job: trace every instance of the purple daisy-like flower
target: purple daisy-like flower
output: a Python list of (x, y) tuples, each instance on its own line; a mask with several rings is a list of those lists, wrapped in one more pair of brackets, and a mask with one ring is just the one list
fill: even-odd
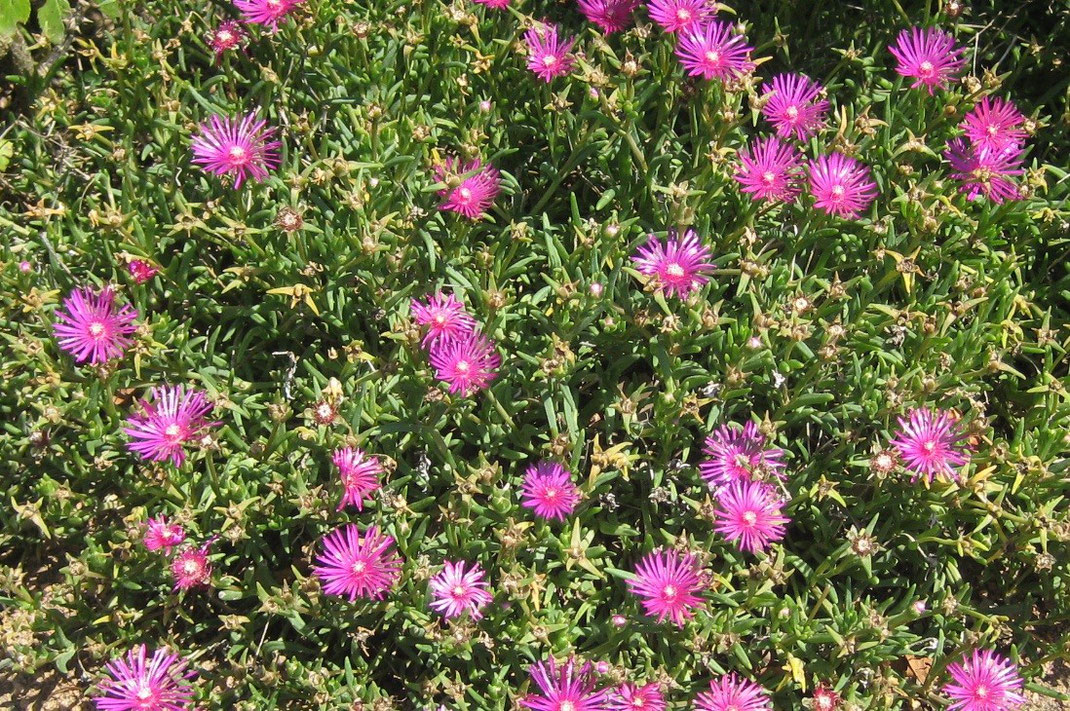
[(639, 4), (639, 0), (578, 0), (578, 7), (587, 20), (595, 24), (607, 35), (624, 30), (632, 24), (632, 14)]
[(754, 200), (789, 203), (794, 201), (800, 191), (799, 184), (803, 175), (800, 163), (802, 156), (796, 147), (771, 136), (756, 141), (739, 151), (737, 155), (739, 162), (734, 178), (742, 187), (742, 191), (751, 195)]
[(550, 83), (553, 78), (569, 74), (575, 66), (575, 58), (570, 54), (575, 41), (574, 39), (563, 40), (558, 37), (558, 29), (554, 24), (537, 23), (534, 27), (528, 29), (524, 36), (528, 51), (527, 67), (545, 82)]
[(754, 67), (748, 58), (753, 47), (749, 46), (743, 36), (733, 33), (731, 23), (714, 20), (700, 24), (682, 31), (679, 36), (676, 55), (689, 76), (699, 76), (707, 80), (714, 79), (726, 80), (748, 72)]
[(716, 521), (713, 528), (730, 540), (735, 541), (741, 550), (752, 552), (764, 551), (771, 543), (781, 540), (785, 533), (785, 526), (791, 520), (782, 514), (783, 502), (773, 487), (763, 482), (743, 480), (730, 483), (717, 493)]
[(580, 499), (579, 491), (573, 482), (571, 473), (559, 463), (550, 461), (540, 461), (527, 469), (522, 487), (522, 506), (531, 509), (540, 518), (562, 520), (573, 512)]
[(754, 682), (739, 677), (732, 672), (711, 681), (709, 691), (698, 694), (695, 700), (695, 708), (699, 711), (772, 711), (773, 707), (768, 696), (768, 691)]
[(230, 19), (221, 23), (209, 33), (208, 42), (214, 52), (217, 61), (228, 51), (241, 47), (248, 38), (248, 32), (237, 22)]
[(531, 678), (539, 690), (539, 694), (530, 694), (521, 700), (521, 704), (532, 711), (604, 711), (608, 692), (603, 689), (597, 689), (593, 666), (588, 662), (579, 667), (574, 657), (570, 658), (562, 665), (557, 665), (552, 657), (530, 667)]
[(362, 536), (356, 524), (348, 524), (333, 531), (323, 538), (323, 553), (317, 557), (313, 572), (322, 581), (324, 593), (346, 597), (352, 602), (359, 598), (382, 599), (399, 578), (402, 561), (395, 551), (393, 537), (382, 534), (376, 526), (370, 526)]
[(207, 421), (206, 416), (213, 408), (204, 393), (181, 386), (155, 386), (151, 391), (151, 402), (146, 399), (141, 402), (141, 413), (130, 416), (123, 431), (132, 438), (127, 447), (145, 459), (153, 461), (162, 461), (170, 459), (175, 466), (180, 466), (185, 458), (184, 444), (204, 434), (203, 430), (219, 423)]
[(437, 182), (446, 183), (447, 187), (438, 193), (443, 199), (440, 210), (455, 212), (473, 220), (480, 218), (493, 203), (500, 191), (500, 175), (496, 169), (477, 160), (461, 166), (457, 158), (449, 156), (443, 164), (435, 166), (434, 173)]
[(714, 16), (716, 11), (714, 5), (706, 0), (651, 0), (648, 5), (648, 11), (652, 20), (667, 32), (673, 33), (695, 29)]
[(705, 275), (712, 271), (716, 265), (709, 261), (711, 254), (710, 250), (702, 244), (697, 234), (689, 229), (681, 236), (675, 231), (671, 231), (664, 244), (651, 234), (646, 244), (640, 247), (632, 259), (640, 273), (652, 277), (657, 288), (669, 294), (684, 299), (693, 291), (702, 287), (709, 280)]
[(418, 325), (428, 327), (422, 343), (426, 347), (432, 347), (436, 342), (455, 340), (462, 338), (473, 332), (477, 325), (475, 319), (467, 313), (464, 306), (454, 295), (437, 292), (424, 303), (415, 299), (411, 300), (411, 311)]
[(1026, 700), (1022, 693), (1023, 682), (1014, 663), (990, 650), (975, 650), (959, 663), (951, 663), (947, 669), (952, 679), (943, 687), (943, 691), (951, 700), (948, 711), (1008, 711), (1024, 704)]
[(692, 609), (702, 604), (704, 600), (696, 594), (703, 590), (704, 586), (697, 560), (693, 554), (671, 550), (650, 552), (639, 563), (632, 578), (626, 583), (630, 591), (639, 598), (646, 614), (657, 618), (659, 624), (667, 618), (680, 627), (693, 616)]
[(242, 21), (248, 24), (258, 24), (269, 28), (272, 33), (277, 32), (279, 23), (303, 0), (233, 0), (233, 4), (242, 13)]
[(971, 201), (983, 196), (997, 204), (1021, 198), (1021, 193), (1017, 184), (1009, 176), (1022, 175), (1023, 150), (1012, 143), (999, 150), (990, 150), (973, 146), (965, 138), (958, 138), (950, 141), (944, 155), (952, 169), (951, 177), (961, 182), (960, 190)]
[(665, 711), (667, 706), (659, 683), (653, 682), (641, 686), (631, 683), (625, 683), (615, 689), (610, 697), (608, 707), (609, 711)]
[(888, 48), (897, 61), (896, 72), (905, 77), (914, 79), (912, 88), (926, 87), (929, 93), (933, 94), (935, 88), (945, 88), (964, 66), (963, 49), (957, 46), (952, 36), (945, 31), (935, 28), (923, 29), (915, 27), (900, 31), (895, 44)]
[(497, 377), (496, 369), (500, 366), (501, 360), (495, 351), (493, 342), (478, 332), (471, 332), (467, 336), (454, 340), (436, 342), (431, 349), (429, 361), (435, 370), (435, 377), (447, 383), (451, 393), (458, 393), (465, 397), (485, 388)]
[(815, 200), (814, 206), (826, 213), (846, 218), (857, 218), (871, 204), (878, 194), (876, 185), (871, 178), (870, 168), (854, 159), (838, 153), (818, 156), (809, 166), (809, 177), (810, 191)]
[(266, 121), (257, 118), (256, 112), (251, 112), (239, 119), (213, 115), (207, 123), (201, 125), (199, 134), (192, 142), (193, 163), (210, 173), (219, 176), (229, 175), (233, 177), (235, 190), (239, 188), (248, 179), (260, 182), (267, 178), (269, 171), (279, 167), (278, 150), (282, 143), (272, 139), (276, 129), (268, 127)]
[(110, 677), (100, 683), (99, 688), (101, 695), (93, 699), (98, 711), (186, 711), (191, 708), (193, 689), (188, 682), (195, 674), (188, 670), (188, 664), (177, 655), (162, 649), (154, 651), (150, 657), (146, 645), (140, 645), (121, 657), (106, 664), (106, 670)]
[(360, 449), (346, 447), (333, 452), (332, 461), (338, 469), (344, 492), (337, 509), (339, 510), (354, 504), (359, 512), (363, 509), (364, 499), (370, 494), (381, 487), (378, 475), (382, 473), (383, 469), (377, 458), (368, 456)]
[(773, 77), (770, 87), (762, 95), (763, 104), (761, 113), (774, 127), (778, 136), (785, 138), (795, 137), (800, 140), (805, 140), (819, 131), (824, 125), (824, 119), (829, 107), (829, 102), (819, 98), (824, 87), (803, 74), (780, 74)]
[(703, 451), (709, 458), (699, 464), (700, 474), (710, 485), (720, 487), (739, 481), (765, 480), (772, 476), (785, 479), (782, 449), (767, 446), (765, 437), (754, 422), (748, 421), (741, 429), (724, 425), (716, 429), (705, 441)]
[(186, 590), (209, 585), (213, 569), (208, 558), (209, 548), (214, 539), (198, 547), (189, 547), (177, 554), (171, 561), (171, 570), (174, 581), (174, 591)]
[(1025, 118), (1012, 102), (999, 98), (994, 99), (986, 96), (966, 114), (961, 125), (966, 137), (974, 147), (979, 150), (999, 152), (1020, 146), (1028, 135), (1023, 126)]
[(472, 2), (483, 5), (492, 9), (500, 10), (508, 7), (510, 0), (472, 0)]
[(492, 601), (493, 597), (488, 590), (488, 584), (485, 580), (485, 573), (479, 565), (474, 563), (467, 571), (465, 561), (456, 562), (444, 561), (444, 569), (430, 579), (429, 585), (434, 598), (430, 604), (431, 608), (441, 613), (447, 618), (459, 617), (466, 612), (476, 621), (482, 617), (482, 608)]
[(53, 330), (60, 348), (70, 353), (79, 364), (88, 360), (93, 365), (105, 363), (109, 360), (122, 357), (127, 347), (133, 343), (129, 336), (138, 329), (134, 322), (139, 313), (129, 305), (117, 306), (113, 289), (106, 288), (99, 292), (84, 287), (73, 290), (64, 301), (61, 309), (55, 312), (56, 321)]
[(143, 539), (144, 546), (150, 551), (155, 551), (163, 549), (165, 554), (170, 554), (171, 550), (182, 543), (186, 537), (183, 527), (176, 523), (169, 522), (165, 515), (160, 515), (150, 519), (146, 523), (146, 529)]
[(954, 479), (958, 479), (957, 468), (965, 465), (969, 460), (969, 455), (961, 443), (968, 437), (962, 430), (958, 418), (945, 411), (920, 408), (909, 412), (906, 418), (897, 418), (900, 430), (891, 442), (899, 454), (905, 466), (915, 474), (915, 479), (919, 475), (930, 481), (936, 476), (944, 475)]

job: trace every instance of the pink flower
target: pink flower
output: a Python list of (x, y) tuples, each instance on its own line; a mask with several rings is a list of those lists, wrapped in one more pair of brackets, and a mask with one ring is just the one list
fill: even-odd
[(601, 28), (604, 34), (611, 34), (625, 29), (631, 25), (633, 11), (639, 6), (639, 0), (578, 0), (578, 7), (587, 20)]
[(498, 9), (498, 10), (506, 8), (509, 4), (509, 0), (471, 0), (474, 2), (493, 9)]
[(337, 508), (341, 510), (350, 505), (355, 505), (360, 512), (363, 508), (365, 496), (381, 488), (378, 476), (383, 470), (378, 460), (374, 457), (367, 456), (362, 450), (345, 447), (334, 452), (332, 461), (338, 469), (344, 490), (342, 498)]
[(747, 44), (744, 36), (733, 34), (731, 23), (713, 20), (691, 27), (681, 32), (676, 50), (676, 55), (689, 76), (700, 76), (706, 80), (715, 79), (725, 80), (749, 72), (753, 67), (748, 57), (753, 48)]
[(877, 195), (876, 184), (871, 180), (869, 168), (856, 160), (837, 153), (820, 156), (809, 165), (810, 193), (815, 197), (815, 207), (833, 215), (849, 218), (856, 218), (870, 205)]
[(688, 229), (681, 238), (675, 231), (671, 231), (663, 244), (651, 234), (647, 243), (639, 249), (632, 259), (640, 273), (652, 277), (656, 286), (670, 295), (675, 295), (682, 299), (686, 298), (690, 292), (698, 289), (708, 281), (705, 275), (715, 268), (714, 264), (708, 261), (711, 255), (710, 250), (703, 245), (695, 231)]
[(162, 385), (151, 389), (152, 402), (141, 400), (142, 413), (132, 415), (127, 419), (128, 426), (122, 430), (132, 438), (127, 447), (145, 459), (152, 461), (163, 461), (169, 458), (175, 466), (180, 466), (185, 458), (184, 444), (200, 436), (205, 428), (218, 424), (205, 420), (205, 415), (212, 411), (212, 405), (201, 392), (181, 386)]
[(773, 707), (764, 688), (753, 682), (739, 677), (732, 672), (710, 682), (710, 691), (698, 694), (695, 700), (695, 708), (699, 711), (772, 711)]
[(139, 313), (129, 305), (117, 306), (113, 290), (108, 287), (99, 292), (83, 287), (73, 290), (64, 301), (62, 309), (56, 311), (53, 330), (60, 348), (70, 353), (79, 364), (88, 360), (93, 365), (105, 363), (109, 360), (122, 357), (127, 347), (134, 342), (127, 337), (138, 329), (134, 323)]
[(522, 705), (534, 711), (603, 711), (608, 694), (606, 690), (597, 690), (592, 665), (588, 663), (577, 669), (575, 658), (569, 658), (564, 665), (558, 666), (551, 657), (542, 662), (532, 665), (529, 674), (541, 693), (530, 694), (520, 701)]
[(659, 623), (668, 618), (679, 627), (694, 616), (691, 609), (703, 603), (702, 598), (695, 594), (704, 588), (697, 560), (694, 555), (673, 550), (649, 552), (638, 564), (634, 577), (627, 581), (628, 590), (640, 598), (646, 615), (656, 616)]
[(218, 176), (233, 175), (235, 189), (239, 188), (248, 177), (258, 182), (267, 178), (268, 172), (278, 167), (279, 161), (277, 150), (282, 144), (278, 141), (270, 140), (275, 132), (275, 128), (268, 128), (266, 121), (258, 119), (254, 111), (239, 119), (213, 115), (207, 123), (201, 125), (199, 134), (192, 142), (193, 162), (208, 172)]
[(248, 38), (248, 33), (240, 24), (232, 20), (226, 20), (210, 32), (208, 39), (210, 45), (215, 53), (217, 62), (225, 52), (241, 47)]
[(797, 74), (780, 74), (773, 77), (770, 88), (761, 96), (764, 102), (761, 112), (774, 127), (779, 137), (786, 138), (795, 137), (800, 140), (805, 140), (819, 131), (824, 125), (824, 118), (829, 106), (829, 102), (821, 99), (822, 86), (805, 75)]
[(812, 707), (813, 711), (836, 711), (840, 706), (841, 700), (839, 695), (823, 684), (820, 684), (815, 687), (812, 697)]
[(559, 39), (557, 27), (551, 24), (538, 23), (525, 33), (524, 38), (528, 48), (527, 67), (545, 82), (549, 83), (553, 78), (569, 74), (575, 66), (575, 59), (570, 53), (575, 41), (574, 39), (563, 41)]
[(736, 481), (718, 491), (715, 530), (730, 540), (736, 541), (741, 550), (752, 552), (764, 551), (771, 543), (781, 540), (785, 533), (785, 525), (791, 520), (782, 515), (781, 508), (783, 503), (772, 486), (763, 482), (751, 481)]
[(648, 5), (648, 9), (651, 19), (667, 32), (672, 33), (690, 30), (698, 27), (714, 15), (716, 11), (714, 5), (706, 0), (651, 0)]
[(358, 597), (381, 600), (400, 577), (401, 559), (395, 552), (393, 537), (381, 534), (378, 527), (370, 526), (362, 537), (357, 525), (349, 524), (335, 530), (324, 537), (324, 552), (315, 560), (319, 563), (312, 570), (323, 584), (323, 591), (327, 594), (347, 597), (353, 603)]
[(946, 88), (948, 84), (964, 66), (965, 61), (962, 57), (963, 49), (957, 46), (952, 36), (942, 30), (934, 28), (923, 29), (916, 27), (899, 32), (895, 45), (890, 46), (889, 50), (897, 60), (896, 72), (902, 76), (915, 79), (911, 88), (926, 87), (929, 93), (933, 95), (935, 87)]
[(793, 202), (800, 190), (798, 184), (802, 176), (800, 164), (801, 155), (797, 148), (774, 137), (767, 137), (747, 146), (737, 154), (740, 163), (734, 178), (742, 186), (742, 191), (751, 195), (753, 199), (788, 203)]
[(998, 150), (990, 150), (972, 146), (962, 137), (950, 141), (944, 155), (952, 169), (951, 177), (962, 182), (960, 189), (972, 201), (983, 195), (998, 205), (1004, 201), (1020, 199), (1021, 194), (1016, 183), (1007, 176), (1022, 175), (1022, 149), (1013, 144), (1008, 144), (1005, 148)]
[(500, 357), (494, 352), (494, 343), (478, 332), (473, 332), (456, 340), (436, 342), (430, 352), (430, 362), (435, 370), (435, 377), (449, 384), (450, 393), (459, 393), (464, 397), (486, 388), (497, 376), (495, 370), (500, 366)]
[(466, 611), (475, 621), (482, 617), (482, 610), (493, 598), (487, 589), (489, 584), (484, 580), (485, 573), (478, 564), (473, 564), (469, 570), (465, 571), (465, 561), (455, 563), (445, 560), (443, 570), (430, 579), (430, 587), (435, 599), (430, 604), (431, 608), (441, 613), (447, 618), (459, 617)]
[(105, 666), (110, 677), (101, 682), (99, 688), (102, 695), (94, 699), (98, 711), (185, 711), (191, 708), (193, 689), (187, 680), (194, 676), (193, 672), (187, 670), (187, 663), (166, 650), (157, 650), (149, 657), (146, 646), (142, 645), (129, 651), (126, 656), (113, 660)]
[(580, 499), (579, 491), (572, 481), (571, 473), (558, 463), (550, 461), (540, 461), (527, 469), (522, 487), (522, 506), (533, 510), (540, 518), (562, 520), (573, 512)]
[(424, 347), (432, 347), (436, 342), (461, 339), (475, 330), (477, 322), (465, 310), (464, 305), (451, 294), (436, 292), (425, 304), (415, 299), (411, 300), (411, 311), (418, 325), (428, 327), (422, 342)]
[(437, 182), (446, 183), (447, 187), (437, 194), (445, 199), (440, 206), (441, 210), (452, 211), (471, 219), (477, 219), (489, 208), (500, 191), (500, 177), (498, 171), (489, 165), (483, 165), (478, 159), (461, 167), (459, 161), (454, 157), (449, 157), (444, 164), (435, 166), (434, 171)]
[(144, 260), (134, 259), (128, 263), (127, 267), (130, 274), (137, 284), (142, 284), (152, 279), (158, 272), (157, 268)]
[(702, 477), (711, 485), (721, 487), (737, 481), (765, 480), (770, 476), (776, 476), (782, 479), (787, 478), (783, 472), (784, 464), (782, 460), (785, 452), (781, 449), (767, 446), (765, 437), (754, 422), (748, 420), (741, 430), (733, 427), (721, 426), (705, 439), (703, 452), (710, 458), (700, 463), (699, 467)]
[(171, 561), (171, 570), (174, 580), (174, 591), (191, 589), (196, 587), (207, 586), (210, 582), (213, 569), (208, 559), (208, 553), (212, 540), (198, 548), (194, 547), (187, 548), (176, 555)]
[(979, 150), (992, 151), (998, 153), (1007, 149), (1019, 147), (1028, 135), (1023, 127), (1025, 119), (1012, 102), (999, 98), (992, 99), (986, 96), (966, 114), (961, 126), (973, 147)]
[(667, 706), (658, 683), (649, 683), (641, 687), (630, 683), (624, 683), (615, 690), (609, 701), (608, 711), (665, 711)]
[(990, 650), (974, 650), (972, 654), (964, 657), (961, 663), (950, 664), (947, 670), (953, 679), (943, 687), (943, 692), (952, 699), (948, 711), (1007, 711), (1024, 704), (1026, 700), (1022, 693), (1023, 683), (1015, 664)]
[(278, 31), (278, 24), (303, 0), (233, 0), (235, 7), (242, 13), (243, 21), (248, 24), (258, 24), (268, 27), (273, 33)]
[(930, 482), (936, 475), (945, 475), (953, 479), (959, 478), (955, 468), (965, 465), (970, 459), (961, 443), (966, 437), (957, 418), (942, 410), (922, 409), (911, 410), (906, 418), (897, 418), (901, 430), (891, 442), (898, 451), (906, 467), (915, 473), (915, 478), (920, 475)]
[(143, 542), (148, 550), (153, 551), (164, 549), (165, 554), (171, 554), (171, 549), (182, 543), (186, 537), (185, 531), (181, 525), (174, 523), (170, 523), (164, 515), (160, 515), (146, 521), (146, 531), (144, 535)]

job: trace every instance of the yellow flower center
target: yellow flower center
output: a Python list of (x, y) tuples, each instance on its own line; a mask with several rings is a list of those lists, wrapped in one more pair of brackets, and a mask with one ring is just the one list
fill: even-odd
[(351, 567), (352, 572), (357, 575), (361, 575), (366, 569), (366, 562), (358, 560), (353, 563)]
[(798, 108), (794, 105), (790, 105), (785, 112), (789, 119), (794, 120), (798, 118), (799, 112)]
[(720, 59), (720, 54), (716, 51), (710, 50), (705, 53), (705, 57), (708, 62), (713, 63), (718, 63)]
[(460, 360), (456, 365), (456, 370), (462, 373), (467, 373), (470, 369), (470, 364), (465, 360)]
[(677, 591), (675, 587), (671, 585), (667, 585), (663, 591), (663, 595), (665, 598), (670, 600), (676, 597)]
[(457, 584), (452, 590), (453, 595), (456, 597), (461, 597), (465, 594), (465, 590), (463, 586)]
[(684, 22), (689, 21), (692, 17), (691, 11), (685, 8), (681, 8), (677, 11), (676, 15), (679, 21)]
[(89, 326), (88, 330), (90, 335), (95, 338), (99, 338), (104, 333), (105, 329), (104, 325), (100, 322), (92, 322)]
[(679, 263), (673, 262), (666, 266), (666, 271), (670, 276), (678, 278), (684, 276), (684, 269)]
[(750, 526), (755, 526), (757, 519), (757, 514), (753, 511), (748, 511), (743, 514), (742, 518), (745, 525)]
[(542, 58), (543, 65), (547, 67), (551, 67), (557, 63), (557, 57), (552, 55), (548, 55)]

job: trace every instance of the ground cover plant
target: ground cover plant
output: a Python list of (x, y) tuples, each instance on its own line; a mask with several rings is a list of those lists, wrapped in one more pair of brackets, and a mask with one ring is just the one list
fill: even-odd
[(86, 4), (51, 1), (0, 6), (6, 80), (0, 152), (2, 355), (0, 359), (0, 676), (10, 691), (60, 678), (53, 708), (135, 709), (697, 709), (719, 711), (948, 708), (975, 711), (1019, 708), (1036, 695), (1070, 705), (1050, 673), (1070, 656), (1070, 506), (1068, 393), (1067, 14), (1058, 3), (864, 1), (858, 4), (660, 0), (335, 2), (287, 0)]

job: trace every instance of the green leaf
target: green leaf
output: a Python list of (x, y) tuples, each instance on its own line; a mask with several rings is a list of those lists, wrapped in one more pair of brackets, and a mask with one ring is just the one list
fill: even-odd
[(10, 160), (13, 156), (14, 152), (14, 144), (10, 141), (4, 140), (0, 140), (0, 172), (5, 171), (9, 164)]
[(30, 4), (29, 0), (0, 0), (0, 34), (14, 34), (18, 24), (24, 23), (28, 20), (30, 13)]
[(38, 21), (44, 35), (55, 44), (63, 40), (65, 32), (64, 18), (69, 14), (71, 7), (68, 0), (46, 0), (37, 13)]

